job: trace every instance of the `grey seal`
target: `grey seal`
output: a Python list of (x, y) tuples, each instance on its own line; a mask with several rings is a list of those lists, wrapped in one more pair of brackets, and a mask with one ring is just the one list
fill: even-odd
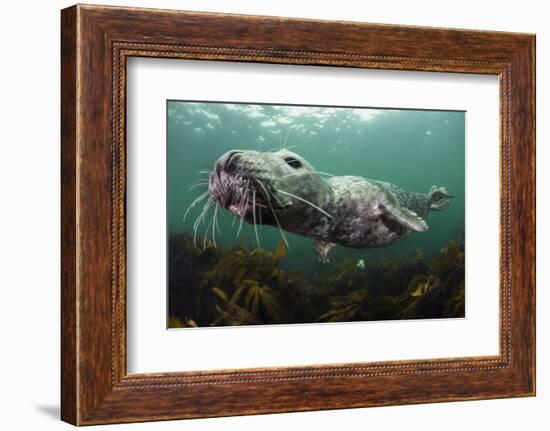
[(423, 232), (429, 230), (425, 218), (429, 211), (442, 211), (448, 207), (452, 197), (447, 188), (432, 186), (428, 194), (408, 191), (390, 183), (356, 176), (332, 176), (326, 179), (303, 157), (287, 149), (274, 152), (233, 150), (223, 154), (217, 161), (208, 179), (208, 193), (217, 207), (223, 207), (237, 217), (255, 226), (260, 224), (278, 227), (286, 243), (283, 230), (314, 239), (314, 249), (321, 261), (328, 262), (328, 252), (336, 245), (357, 248), (370, 248), (387, 246), (401, 240), (414, 231)]

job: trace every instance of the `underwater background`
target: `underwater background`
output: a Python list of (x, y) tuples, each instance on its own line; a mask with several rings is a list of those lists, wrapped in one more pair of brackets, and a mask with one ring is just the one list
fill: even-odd
[[(461, 111), (436, 111), (174, 101), (167, 101), (168, 327), (207, 326), (430, 318), (464, 317), (465, 149), (465, 113)], [(285, 232), (290, 248), (285, 247), (276, 227), (258, 226), (261, 249), (257, 244), (253, 226), (244, 222), (237, 239), (239, 224), (225, 209), (218, 211), (218, 230), (214, 247), (211, 230), (204, 241), (211, 214), (199, 225), (196, 242), (193, 238), (195, 221), (202, 211), (203, 203), (191, 208), (184, 221), (184, 216), (194, 200), (207, 189), (200, 171), (210, 171), (221, 154), (233, 149), (265, 151), (276, 150), (283, 147), (298, 153), (311, 163), (316, 170), (336, 175), (354, 175), (393, 183), (407, 190), (427, 193), (432, 185), (447, 187), (454, 196), (448, 209), (441, 212), (430, 212), (426, 218), (429, 228), (428, 232), (414, 232), (401, 241), (387, 247), (371, 249), (355, 249), (337, 246), (330, 252), (330, 263), (320, 263), (312, 247), (312, 240)]]

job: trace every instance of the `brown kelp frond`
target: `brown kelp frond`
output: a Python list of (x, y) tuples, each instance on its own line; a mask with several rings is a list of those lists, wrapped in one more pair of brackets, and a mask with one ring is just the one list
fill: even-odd
[(445, 303), (443, 314), (450, 317), (465, 317), (465, 281), (461, 280), (456, 286), (456, 287), (450, 294), (448, 299)]
[(451, 241), (446, 247), (442, 249), (438, 257), (432, 261), (426, 275), (417, 275), (411, 280), (408, 290), (410, 297), (405, 308), (398, 313), (396, 318), (421, 318), (464, 317), (465, 307), (465, 266), (464, 244), (457, 241)]
[(171, 328), (180, 328), (184, 327), (184, 323), (178, 318), (174, 317), (170, 317), (168, 323), (168, 327)]
[(464, 247), (462, 243), (451, 241), (432, 262), (426, 260), (422, 251), (417, 250), (415, 257), (409, 260), (398, 259), (370, 262), (362, 269), (349, 260), (345, 260), (336, 265), (331, 273), (319, 282), (325, 287), (325, 295), (329, 295), (321, 307), (322, 311), (317, 321), (382, 320), (464, 317)]
[(331, 322), (352, 321), (364, 320), (368, 318), (368, 305), (370, 298), (367, 289), (363, 289), (355, 291), (348, 295), (344, 296), (334, 296), (329, 299), (329, 311), (320, 316), (317, 321)]
[(384, 287), (384, 294), (394, 296), (398, 296), (406, 293), (410, 282), (416, 275), (429, 273), (429, 263), (425, 260), (421, 254), (417, 254), (415, 258), (411, 260), (396, 259), (388, 263), (383, 273), (381, 282)]
[(262, 309), (271, 321), (281, 321), (282, 311), (280, 304), (280, 296), (278, 292), (266, 285), (260, 285), (256, 280), (244, 279), (242, 284), (246, 289), (246, 295), (243, 302), (246, 309), (250, 311), (255, 315), (261, 314), (260, 312)]
[[(286, 246), (282, 240), (274, 253), (263, 249), (248, 250), (240, 247), (232, 249), (223, 256), (216, 266), (204, 274), (201, 284), (201, 290), (212, 290), (222, 302), (217, 304), (221, 315), (217, 320), (226, 323), (231, 320), (233, 324), (248, 324), (252, 321), (271, 323), (280, 323), (288, 317), (283, 304), (295, 276), (289, 277), (279, 266), (286, 253)], [(246, 310), (250, 315), (243, 321), (239, 322), (235, 315), (237, 309)], [(232, 319), (227, 318), (226, 314), (230, 315)]]
[(243, 308), (229, 301), (225, 293), (220, 289), (215, 286), (212, 290), (222, 301), (222, 305), (216, 305), (216, 309), (218, 313), (218, 317), (209, 326), (215, 326), (226, 325), (230, 326), (248, 324), (257, 324), (262, 323), (254, 314)]
[(367, 273), (362, 269), (358, 268), (355, 262), (349, 259), (345, 259), (335, 264), (334, 269), (326, 276), (320, 279), (319, 282), (325, 292), (329, 292), (332, 294), (345, 294), (357, 290), (366, 288), (368, 284), (368, 280)]
[(184, 322), (180, 319), (176, 317), (170, 317), (168, 323), (168, 328), (173, 329), (178, 328), (195, 327), (199, 327), (193, 319), (185, 318)]
[(343, 259), (323, 268), (322, 273), (312, 280), (301, 269), (283, 270), (282, 265), (287, 253), (287, 247), (281, 240), (275, 250), (251, 249), (239, 246), (225, 252), (213, 247), (194, 247), (192, 237), (179, 235), (169, 239), (170, 254), (169, 327), (176, 327), (321, 322), (465, 317), (464, 242), (451, 241), (430, 261), (420, 249), (409, 259), (386, 259), (365, 257), (359, 261)]
[(464, 250), (464, 245), (457, 241), (451, 241), (446, 247), (441, 250), (440, 254), (433, 262), (431, 266), (431, 272), (439, 277), (443, 280), (446, 280), (447, 278), (456, 276), (460, 277), (460, 273), (464, 272), (465, 259)]
[(169, 285), (168, 296), (168, 311), (170, 316), (178, 319), (185, 323), (187, 318), (196, 323), (198, 327), (211, 322), (215, 315), (214, 299), (211, 293), (201, 291), (200, 286), (203, 273), (216, 266), (220, 258), (220, 251), (212, 246), (205, 249), (194, 246), (193, 237), (183, 234), (171, 236), (168, 242), (169, 253), (168, 278)]
[(408, 290), (410, 296), (415, 297), (419, 297), (424, 295), (432, 290), (441, 286), (441, 282), (439, 278), (432, 275), (428, 276), (424, 275), (416, 275), (412, 280), (409, 286)]
[(286, 253), (286, 246), (284, 242), (282, 241), (280, 241), (277, 248), (275, 252), (275, 258), (278, 264), (279, 264), (281, 260), (285, 257)]

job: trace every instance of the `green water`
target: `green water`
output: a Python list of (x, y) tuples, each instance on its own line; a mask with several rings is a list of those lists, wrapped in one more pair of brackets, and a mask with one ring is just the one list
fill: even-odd
[[(428, 192), (432, 185), (447, 187), (454, 196), (450, 207), (442, 212), (431, 212), (426, 219), (430, 229), (423, 233), (414, 232), (398, 243), (379, 249), (354, 249), (337, 246), (330, 252), (331, 264), (345, 258), (356, 260), (363, 259), (368, 268), (369, 260), (381, 258), (412, 258), (420, 248), (427, 258), (433, 257), (452, 240), (464, 240), (465, 194), (465, 113), (452, 111), (398, 110), (381, 109), (213, 103), (194, 103), (182, 101), (169, 101), (167, 107), (167, 147), (168, 235), (183, 233), (193, 234), (193, 225), (203, 205), (190, 211), (187, 220), (183, 220), (184, 213), (194, 199), (206, 190), (206, 186), (189, 189), (200, 177), (198, 171), (212, 169), (219, 156), (231, 149), (273, 150), (284, 146), (306, 158), (317, 170), (336, 175), (353, 175), (390, 182), (411, 191)], [(312, 240), (286, 232), (290, 247), (284, 260), (283, 269), (296, 269), (312, 275), (324, 269), (312, 249)], [(238, 224), (227, 211), (221, 210), (217, 216), (221, 233), (216, 235), (217, 244), (223, 251), (237, 245), (253, 248), (257, 246), (253, 227), (245, 223), (237, 239)], [(282, 237), (277, 229), (270, 226), (259, 227), (259, 236), (262, 248), (274, 250)], [(199, 237), (206, 231), (207, 223), (199, 227)]]

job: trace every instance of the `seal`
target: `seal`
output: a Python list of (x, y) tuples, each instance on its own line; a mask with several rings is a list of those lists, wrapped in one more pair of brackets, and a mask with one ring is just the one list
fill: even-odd
[(217, 160), (208, 180), (208, 194), (217, 207), (224, 208), (240, 219), (254, 225), (257, 234), (257, 224), (277, 226), (286, 244), (285, 230), (314, 240), (314, 249), (322, 262), (328, 262), (328, 253), (336, 245), (355, 248), (370, 248), (387, 246), (404, 238), (412, 232), (426, 232), (428, 228), (425, 218), (429, 211), (442, 211), (448, 207), (452, 197), (447, 188), (432, 186), (428, 194), (408, 191), (390, 183), (356, 176), (331, 176), (327, 179), (301, 156), (287, 149), (274, 152), (233, 150), (224, 154)]

